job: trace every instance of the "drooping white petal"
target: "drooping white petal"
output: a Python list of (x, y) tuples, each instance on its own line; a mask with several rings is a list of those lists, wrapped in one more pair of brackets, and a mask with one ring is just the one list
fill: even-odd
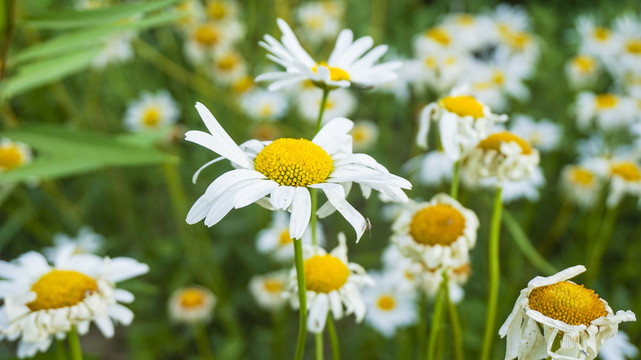
[(294, 198), (295, 187), (289, 186), (279, 186), (272, 192), (270, 197), (270, 201), (273, 207), (278, 210), (287, 210), (291, 204)]
[(296, 187), (291, 209), (291, 217), (289, 227), (290, 236), (294, 239), (300, 239), (303, 235), (310, 221), (311, 209), (311, 197), (308, 189), (304, 187)]
[(309, 312), (307, 325), (310, 332), (315, 333), (321, 333), (324, 329), (326, 320), (329, 309), (329, 299), (327, 294), (322, 293), (318, 293), (316, 297), (311, 304)]
[(238, 209), (249, 205), (266, 196), (276, 189), (280, 185), (274, 181), (270, 180), (261, 180), (263, 181), (258, 181), (246, 186), (241, 193), (239, 191), (233, 200), (234, 208)]
[(326, 195), (328, 199), (333, 205), (353, 227), (356, 233), (357, 243), (363, 234), (367, 226), (367, 224), (364, 217), (346, 201), (345, 196), (346, 196), (343, 187), (337, 184), (321, 183), (319, 184), (309, 185), (312, 187), (321, 189)]
[(321, 147), (330, 155), (334, 153), (342, 144), (342, 136), (346, 136), (353, 127), (353, 122), (346, 118), (341, 117), (330, 120), (326, 125), (324, 125), (312, 140), (313, 143)]

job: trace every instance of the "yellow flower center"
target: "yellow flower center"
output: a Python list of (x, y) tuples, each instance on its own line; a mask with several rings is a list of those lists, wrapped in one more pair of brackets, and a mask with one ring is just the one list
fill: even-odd
[(220, 36), (219, 32), (217, 28), (211, 25), (202, 25), (197, 27), (192, 36), (195, 41), (202, 45), (207, 47), (215, 45), (219, 40)]
[(569, 175), (572, 182), (579, 185), (586, 187), (590, 186), (594, 183), (595, 179), (595, 175), (590, 171), (584, 168), (577, 166), (573, 166), (569, 171)]
[(237, 93), (243, 93), (249, 90), (253, 87), (254, 83), (252, 78), (246, 75), (241, 77), (234, 82), (232, 86), (233, 91)]
[(273, 109), (271, 105), (272, 104), (263, 104), (260, 108), (259, 110), (259, 114), (264, 117), (265, 117), (269, 116), (273, 114)]
[(486, 150), (494, 150), (502, 154), (501, 148), (501, 144), (513, 142), (517, 144), (521, 148), (522, 154), (527, 155), (532, 154), (532, 148), (530, 144), (525, 140), (518, 136), (506, 131), (495, 133), (490, 135), (479, 143), (476, 147)]
[(572, 62), (573, 66), (577, 68), (580, 72), (586, 73), (590, 73), (594, 70), (596, 66), (596, 62), (594, 58), (590, 56), (584, 55), (579, 55), (573, 58)]
[(184, 308), (195, 308), (201, 306), (205, 301), (205, 295), (201, 289), (193, 288), (188, 288), (183, 291), (180, 295), (179, 299), (180, 305)]
[(145, 110), (142, 117), (142, 121), (145, 126), (150, 127), (156, 127), (160, 121), (161, 115), (160, 110), (155, 106), (153, 106), (146, 109)]
[(582, 285), (578, 285), (567, 281), (563, 281), (552, 285), (536, 288), (532, 290), (528, 298), (529, 307), (548, 317), (558, 320), (570, 325), (578, 325), (582, 324), (589, 326), (592, 321), (596, 319), (607, 315), (604, 305), (594, 290), (587, 289)]
[(509, 46), (519, 50), (522, 50), (529, 44), (530, 40), (530, 36), (528, 33), (522, 32), (513, 32), (515, 33), (510, 33), (506, 35), (506, 40)]
[(626, 44), (626, 48), (627, 52), (636, 55), (641, 55), (641, 40), (637, 39), (631, 39), (633, 40), (629, 40)]
[(595, 101), (597, 108), (602, 109), (610, 108), (614, 107), (618, 103), (618, 99), (616, 95), (611, 94), (607, 93), (603, 93), (605, 94), (600, 94), (595, 97)]
[(269, 280), (265, 280), (263, 284), (264, 288), (267, 292), (274, 293), (280, 293), (283, 291), (284, 287), (283, 283), (281, 281), (272, 279), (267, 279)]
[(219, 70), (224, 72), (228, 72), (236, 68), (239, 63), (240, 65), (240, 59), (236, 54), (230, 53), (219, 58), (216, 62), (216, 66)]
[(309, 28), (311, 29), (318, 30), (322, 28), (323, 24), (323, 19), (322, 15), (318, 14), (319, 15), (312, 16), (304, 20), (304, 24)]
[(459, 238), (463, 234), (466, 222), (464, 217), (458, 210), (451, 206), (446, 204), (436, 204), (419, 210), (413, 217), (410, 223), (410, 234), (414, 241), (423, 245), (432, 246), (438, 245), (447, 246), (451, 244)]
[(479, 118), (484, 116), (483, 107), (473, 96), (465, 95), (463, 96), (447, 96), (440, 100), (440, 104), (448, 111), (462, 117), (471, 116), (475, 118)]
[(424, 59), (424, 63), (427, 68), (432, 68), (436, 67), (437, 64), (436, 59), (434, 56), (429, 56)]
[(364, 142), (369, 139), (369, 131), (363, 126), (357, 126), (359, 125), (355, 126), (351, 132), (351, 135), (355, 144), (360, 144)]
[(9, 144), (8, 146), (4, 146), (0, 147), (0, 169), (5, 170), (9, 170), (19, 166), (23, 164), (25, 160), (19, 148), (16, 144)]
[(302, 139), (281, 138), (266, 146), (255, 158), (255, 170), (281, 185), (300, 187), (324, 182), (329, 176), (333, 170), (333, 161), (324, 149), (308, 140)]
[(441, 28), (437, 27), (433, 27), (425, 32), (425, 36), (442, 45), (445, 46), (449, 45), (451, 41), (450, 37), (447, 31)]
[(606, 28), (602, 27), (595, 27), (593, 31), (593, 34), (594, 38), (601, 42), (603, 42), (609, 39), (610, 35), (610, 31)]
[(475, 22), (475, 18), (473, 16), (465, 14), (457, 16), (456, 21), (458, 23), (461, 25), (471, 25)]
[(339, 259), (329, 254), (327, 255), (316, 255), (308, 259), (304, 263), (304, 269), (306, 285), (306, 290), (325, 293), (340, 289), (346, 283), (350, 273), (349, 268)]
[(620, 176), (622, 178), (627, 181), (637, 181), (641, 180), (641, 169), (635, 164), (626, 160), (625, 162), (619, 162), (611, 166), (610, 170), (612, 175)]
[(219, 20), (225, 18), (227, 14), (227, 8), (225, 4), (222, 2), (216, 1), (211, 3), (210, 3), (207, 8), (207, 13), (210, 18)]
[(284, 246), (291, 243), (293, 240), (290, 235), (288, 229), (284, 229), (280, 234), (279, 237), (279, 244), (280, 246)]
[(497, 85), (503, 85), (505, 80), (505, 76), (504, 76), (503, 72), (497, 70), (495, 71), (494, 72), (492, 78), (492, 82)]
[(99, 288), (96, 280), (86, 275), (76, 271), (68, 270), (53, 270), (44, 275), (32, 285), (31, 290), (36, 293), (36, 299), (26, 305), (32, 311), (55, 309), (73, 306), (83, 301), (88, 294), (95, 292)]
[(389, 311), (393, 310), (396, 306), (396, 302), (394, 297), (390, 295), (381, 295), (378, 299), (377, 301), (377, 305), (379, 309), (385, 311)]
[(328, 68), (330, 73), (330, 80), (333, 81), (350, 80), (350, 75), (344, 70), (337, 67), (333, 67), (329, 66), (326, 62), (321, 62), (311, 69), (316, 73), (319, 66), (323, 66)]

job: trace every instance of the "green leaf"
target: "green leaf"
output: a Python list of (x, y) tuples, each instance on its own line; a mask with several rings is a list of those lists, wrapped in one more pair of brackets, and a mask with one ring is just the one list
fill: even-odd
[(34, 149), (36, 154), (33, 162), (23, 167), (17, 168), (0, 175), (0, 184), (5, 184), (26, 181), (34, 179), (53, 179), (77, 175), (113, 166), (136, 166), (158, 164), (179, 161), (176, 157), (151, 148), (145, 148), (133, 145), (116, 137), (82, 130), (76, 130), (61, 126), (47, 125), (32, 125), (10, 130), (3, 132), (3, 136), (14, 140), (24, 142)]
[(68, 11), (46, 14), (41, 16), (26, 18), (25, 24), (41, 29), (65, 29), (99, 25), (104, 24), (117, 22), (119, 20), (139, 14), (159, 9), (180, 1), (181, 0), (162, 0), (154, 1), (127, 3), (113, 6), (106, 8), (94, 9), (83, 11)]

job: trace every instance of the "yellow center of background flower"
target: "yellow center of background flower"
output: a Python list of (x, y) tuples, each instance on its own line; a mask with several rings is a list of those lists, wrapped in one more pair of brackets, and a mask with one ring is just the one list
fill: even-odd
[(319, 66), (323, 66), (329, 69), (330, 75), (330, 80), (333, 81), (350, 80), (350, 75), (344, 70), (337, 67), (333, 67), (329, 66), (326, 62), (321, 62), (316, 65), (316, 66), (312, 68), (312, 71), (316, 74)]
[(377, 307), (381, 310), (385, 311), (389, 311), (395, 308), (396, 306), (396, 302), (394, 297), (390, 295), (383, 295), (378, 298), (377, 303)]
[(571, 181), (577, 184), (585, 186), (589, 186), (593, 184), (595, 180), (595, 175), (590, 171), (586, 169), (576, 166), (575, 166), (570, 169), (570, 177)]
[(515, 49), (522, 50), (529, 44), (530, 40), (530, 34), (523, 32), (514, 32), (506, 35), (506, 41), (508, 45)]
[(244, 93), (252, 88), (254, 84), (253, 79), (249, 76), (242, 76), (233, 83), (232, 88), (234, 92), (239, 93)]
[(437, 27), (433, 27), (425, 32), (425, 36), (429, 37), (429, 38), (438, 43), (445, 46), (450, 44), (451, 39), (447, 31)]
[(573, 65), (581, 71), (581, 72), (586, 73), (590, 73), (595, 70), (596, 65), (596, 61), (592, 57), (584, 55), (577, 55), (572, 61)]
[(447, 96), (440, 100), (440, 104), (448, 111), (462, 117), (471, 116), (475, 118), (479, 118), (484, 116), (483, 110), (483, 106), (472, 96)]
[(339, 289), (347, 282), (350, 272), (347, 266), (339, 259), (330, 255), (316, 255), (304, 261), (304, 269), (306, 285), (306, 289), (312, 291), (326, 293)]
[(148, 127), (156, 127), (160, 121), (161, 116), (160, 111), (157, 107), (153, 106), (153, 107), (146, 108), (142, 117), (142, 122)]
[(274, 293), (280, 293), (283, 291), (284, 287), (283, 283), (281, 281), (277, 280), (273, 280), (269, 279), (271, 280), (265, 280), (263, 284), (264, 287), (267, 292)]
[(204, 46), (211, 46), (218, 43), (220, 35), (216, 28), (210, 25), (201, 25), (194, 31), (193, 36), (194, 40), (200, 44)]
[(595, 101), (597, 108), (603, 109), (607, 108), (611, 108), (615, 106), (618, 102), (618, 98), (614, 95), (607, 93), (603, 94), (600, 94), (595, 97)]
[(476, 147), (486, 150), (494, 150), (501, 153), (501, 143), (507, 143), (514, 142), (521, 148), (522, 154), (527, 155), (532, 153), (532, 148), (530, 144), (525, 140), (507, 131), (495, 133), (490, 135), (479, 143)]
[(465, 218), (458, 210), (447, 204), (437, 204), (419, 210), (413, 217), (410, 223), (410, 234), (414, 240), (418, 243), (429, 246), (433, 246), (437, 245), (448, 246), (463, 234), (465, 226)]
[(600, 41), (604, 41), (608, 39), (610, 36), (610, 32), (607, 28), (601, 27), (595, 27), (593, 31), (593, 34), (596, 39)]
[(207, 13), (210, 18), (219, 20), (224, 18), (227, 14), (227, 9), (224, 3), (216, 1), (209, 4), (207, 8)]
[(641, 55), (641, 40), (637, 39), (632, 39), (627, 42), (626, 47), (627, 52), (636, 55)]
[(202, 290), (195, 288), (188, 288), (183, 291), (180, 295), (180, 305), (185, 308), (193, 308), (201, 306), (205, 301), (205, 295)]
[(86, 275), (76, 271), (68, 270), (53, 270), (44, 275), (32, 285), (31, 290), (36, 293), (36, 299), (26, 305), (32, 311), (55, 309), (73, 306), (83, 301), (87, 295), (97, 290), (98, 286), (96, 280)]
[(641, 169), (635, 164), (631, 162), (620, 162), (611, 166), (610, 170), (612, 175), (616, 175), (619, 176), (625, 180), (630, 181), (637, 181), (641, 180)]
[(240, 59), (236, 54), (230, 53), (219, 58), (216, 62), (216, 67), (220, 70), (224, 72), (226, 71), (230, 71), (237, 67), (240, 63)]
[(288, 229), (284, 229), (280, 234), (279, 239), (279, 245), (282, 246), (290, 244), (293, 240), (290, 235)]
[(0, 147), (0, 169), (7, 170), (17, 167), (23, 164), (24, 160), (21, 152), (17, 145), (10, 144), (12, 145)]
[(533, 289), (528, 297), (528, 301), (530, 309), (538, 311), (542, 314), (550, 318), (558, 320), (570, 325), (578, 325), (582, 324), (589, 326), (591, 322), (596, 319), (607, 315), (604, 305), (594, 290), (587, 289), (582, 285), (578, 285), (567, 281), (563, 281), (558, 283)]
[(308, 140), (302, 139), (281, 138), (266, 146), (255, 158), (255, 169), (270, 179), (283, 186), (289, 186), (302, 187), (313, 184), (322, 183), (327, 179), (333, 170), (333, 161), (324, 149)]

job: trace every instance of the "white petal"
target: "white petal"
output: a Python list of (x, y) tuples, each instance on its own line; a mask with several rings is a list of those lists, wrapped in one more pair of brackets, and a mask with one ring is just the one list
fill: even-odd
[(272, 206), (278, 210), (287, 210), (291, 204), (294, 198), (295, 188), (291, 186), (279, 186), (271, 193), (270, 200)]
[(460, 145), (458, 139), (458, 128), (457, 119), (452, 116), (445, 115), (439, 122), (440, 135), (443, 148), (446, 154), (453, 160), (457, 160), (461, 157), (461, 152)]
[(108, 316), (100, 316), (94, 320), (97, 326), (103, 334), (105, 337), (109, 338), (113, 337), (114, 333), (114, 327), (112, 322), (109, 318)]
[(272, 180), (262, 180), (248, 185), (244, 188), (242, 192), (238, 192), (233, 200), (234, 208), (238, 209), (249, 205), (266, 196), (276, 189), (280, 185)]
[(419, 147), (426, 149), (428, 145), (428, 136), (430, 127), (431, 119), (431, 114), (435, 107), (431, 104), (424, 107), (421, 112), (419, 118), (419, 128), (417, 133), (416, 142)]
[(331, 203), (345, 218), (353, 227), (356, 233), (357, 242), (363, 234), (367, 226), (367, 224), (364, 217), (346, 201), (345, 196), (346, 198), (345, 192), (342, 186), (335, 184), (320, 183), (309, 186), (322, 189)]
[(353, 32), (348, 29), (343, 29), (339, 34), (337, 38), (336, 44), (328, 60), (328, 63), (330, 66), (336, 63), (339, 59), (339, 58), (343, 56), (345, 50), (349, 48), (352, 43), (353, 39)]
[(149, 271), (149, 266), (134, 259), (125, 257), (118, 257), (116, 258), (110, 259), (110, 272), (108, 276), (109, 280), (115, 283), (145, 274)]
[(329, 307), (329, 299), (327, 295), (323, 293), (319, 293), (313, 301), (310, 307), (308, 318), (307, 326), (309, 331), (313, 333), (320, 333), (324, 330), (325, 324), (327, 318)]
[(342, 145), (342, 141), (338, 144), (336, 139), (342, 140), (342, 135), (347, 135), (354, 125), (352, 121), (346, 118), (341, 117), (330, 120), (327, 124), (323, 126), (313, 139), (312, 142), (325, 150), (328, 154), (332, 154)]
[(290, 236), (294, 239), (300, 239), (305, 231), (310, 221), (311, 209), (311, 197), (308, 189), (304, 187), (296, 187), (291, 209), (291, 217), (289, 227)]

